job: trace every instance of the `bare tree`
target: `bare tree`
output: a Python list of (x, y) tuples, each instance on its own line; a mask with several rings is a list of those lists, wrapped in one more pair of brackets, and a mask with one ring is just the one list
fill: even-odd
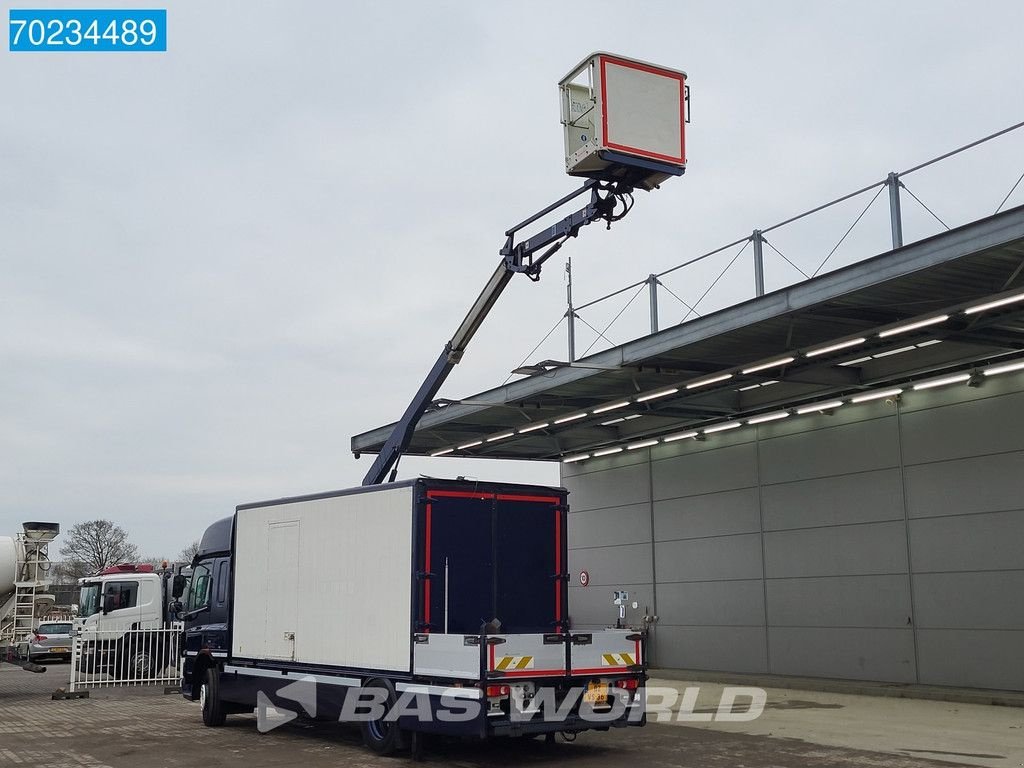
[(179, 555), (178, 561), (185, 564), (191, 564), (199, 550), (200, 544), (200, 540), (196, 539), (186, 546)]
[(80, 576), (94, 574), (116, 564), (136, 561), (139, 555), (137, 547), (128, 541), (128, 533), (111, 521), (102, 519), (79, 523), (73, 526), (63, 539), (59, 554), (63, 559), (63, 569), (69, 575), (76, 574)]

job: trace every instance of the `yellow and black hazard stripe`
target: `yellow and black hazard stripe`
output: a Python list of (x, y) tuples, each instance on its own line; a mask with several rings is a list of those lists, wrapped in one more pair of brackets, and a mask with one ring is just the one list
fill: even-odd
[(497, 671), (515, 671), (533, 669), (534, 665), (534, 656), (504, 656), (498, 660), (494, 668)]
[(629, 653), (606, 653), (602, 655), (602, 666), (634, 666), (636, 662), (633, 655)]

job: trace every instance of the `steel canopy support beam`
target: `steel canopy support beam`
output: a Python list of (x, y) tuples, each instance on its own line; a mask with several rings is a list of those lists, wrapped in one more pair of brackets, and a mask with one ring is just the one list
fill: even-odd
[(889, 172), (886, 182), (889, 192), (892, 245), (894, 250), (903, 246), (903, 241), (901, 207), (900, 196), (899, 190), (901, 185), (898, 174), (893, 172)]

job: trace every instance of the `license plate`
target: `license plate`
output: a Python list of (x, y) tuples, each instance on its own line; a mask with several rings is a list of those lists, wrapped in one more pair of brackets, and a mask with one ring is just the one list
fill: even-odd
[(587, 689), (584, 694), (583, 701), (586, 703), (595, 703), (602, 704), (606, 703), (608, 696), (608, 686), (605, 684), (593, 683), (589, 683)]
[(50, 649), (50, 652), (56, 654), (63, 654), (70, 653), (70, 648), (64, 647), (55, 647)]

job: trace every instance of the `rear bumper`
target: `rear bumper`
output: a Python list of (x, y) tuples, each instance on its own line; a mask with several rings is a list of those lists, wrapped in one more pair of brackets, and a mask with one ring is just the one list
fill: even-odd
[(646, 714), (638, 709), (635, 714), (631, 708), (621, 716), (611, 720), (594, 720), (585, 718), (579, 714), (571, 714), (559, 719), (548, 721), (539, 719), (524, 721), (506, 720), (490, 723), (488, 729), (488, 736), (496, 737), (541, 734), (564, 732), (579, 732), (589, 730), (607, 730), (611, 728), (640, 727), (646, 725)]
[(48, 657), (67, 658), (71, 658), (71, 642), (69, 639), (68, 646), (63, 646), (51, 647), (32, 644), (28, 645), (27, 653), (29, 657), (34, 658)]

